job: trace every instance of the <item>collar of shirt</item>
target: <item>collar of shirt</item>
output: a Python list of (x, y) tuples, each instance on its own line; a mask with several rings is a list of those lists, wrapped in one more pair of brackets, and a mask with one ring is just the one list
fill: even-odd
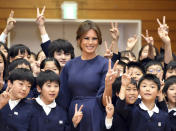
[(8, 103), (9, 103), (10, 109), (13, 110), (18, 104), (21, 100), (21, 99), (16, 100), (12, 100), (10, 99)]
[(40, 96), (39, 95), (36, 99), (36, 102), (40, 105), (41, 105), (47, 116), (50, 112), (51, 110), (51, 109), (56, 107), (56, 104), (55, 99), (51, 104), (47, 105), (41, 100)]
[(151, 110), (148, 109), (142, 101), (141, 102), (139, 105), (140, 108), (148, 112), (149, 116), (151, 117), (155, 111), (155, 113), (159, 113), (159, 109), (156, 105), (156, 103), (153, 109)]
[(174, 108), (168, 109), (168, 112), (175, 111), (176, 113), (176, 107)]

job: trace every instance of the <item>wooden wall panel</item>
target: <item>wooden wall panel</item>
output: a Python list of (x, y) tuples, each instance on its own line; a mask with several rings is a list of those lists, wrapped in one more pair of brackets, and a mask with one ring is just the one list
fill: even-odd
[[(149, 30), (149, 34), (154, 37), (155, 43), (155, 44), (158, 48), (160, 47), (162, 42), (161, 41), (157, 34), (157, 31), (158, 25), (156, 21), (156, 18), (160, 18), (161, 21), (163, 15), (167, 16), (166, 17), (166, 21), (169, 26), (169, 36), (171, 37), (172, 43), (172, 49), (176, 54), (176, 1), (174, 0), (75, 0), (78, 4), (78, 18), (81, 19), (140, 19), (142, 22), (142, 33), (146, 34), (145, 33), (146, 28), (147, 29)], [(65, 0), (0, 0), (0, 31), (1, 33), (6, 24), (6, 20), (11, 9), (15, 10), (15, 17), (18, 18), (35, 18), (36, 16), (36, 7), (40, 7), (41, 9), (45, 4), (47, 7), (45, 15), (48, 18), (61, 18), (61, 7), (60, 9), (61, 3)], [(145, 43), (144, 39), (141, 43)], [(72, 0), (66, 0), (69, 1), (74, 1)]]

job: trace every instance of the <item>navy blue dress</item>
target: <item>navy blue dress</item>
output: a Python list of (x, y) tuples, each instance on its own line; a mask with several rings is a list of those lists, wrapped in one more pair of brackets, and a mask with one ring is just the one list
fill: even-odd
[(77, 103), (79, 107), (82, 103), (83, 105), (83, 118), (80, 123), (78, 127), (78, 130), (83, 131), (102, 131), (104, 127), (105, 121), (104, 122), (105, 115), (104, 108), (102, 104), (102, 96), (104, 91), (105, 85), (105, 78), (108, 68), (108, 60), (100, 56), (96, 56), (96, 57), (90, 60), (82, 60), (80, 56), (67, 62), (61, 73), (60, 77), (61, 83), (61, 90), (59, 95), (60, 101), (58, 98), (58, 103), (62, 104), (66, 108), (69, 110), (69, 114), (70, 122), (74, 114), (75, 108), (75, 104)]

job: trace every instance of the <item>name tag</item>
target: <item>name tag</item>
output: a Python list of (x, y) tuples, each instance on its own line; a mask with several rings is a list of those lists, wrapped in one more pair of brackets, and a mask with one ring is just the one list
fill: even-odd
[(161, 122), (158, 122), (158, 127), (161, 127)]
[(18, 115), (18, 112), (14, 112), (14, 115)]
[(63, 121), (61, 120), (59, 120), (59, 124), (63, 124)]
[(176, 112), (172, 114), (174, 115), (172, 116), (176, 116)]

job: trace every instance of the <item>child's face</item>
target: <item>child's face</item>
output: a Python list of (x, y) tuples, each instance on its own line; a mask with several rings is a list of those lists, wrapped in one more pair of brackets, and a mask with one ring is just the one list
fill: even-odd
[(120, 75), (121, 76), (122, 76), (124, 69), (124, 67), (123, 66), (118, 64), (116, 69)]
[(175, 108), (176, 106), (176, 83), (175, 83), (169, 87), (167, 91), (168, 102), (174, 104), (175, 104)]
[(139, 80), (143, 75), (142, 71), (139, 69), (135, 67), (130, 67), (129, 70), (129, 74), (137, 83)]
[(44, 71), (49, 70), (53, 71), (54, 72), (58, 75), (59, 75), (59, 71), (54, 62), (55, 61), (47, 61), (44, 68)]
[(126, 99), (126, 103), (129, 104), (134, 104), (136, 101), (138, 97), (138, 91), (136, 86), (132, 84), (128, 84), (130, 85), (126, 88), (126, 95), (125, 93)]
[(156, 77), (160, 80), (162, 80), (163, 76), (163, 70), (161, 66), (159, 65), (152, 65), (147, 68), (147, 72), (145, 73), (150, 74), (152, 74), (156, 76), (158, 76)]
[(176, 69), (168, 69), (166, 73), (166, 79), (170, 77), (171, 76), (176, 76)]
[(0, 56), (0, 73), (3, 73), (4, 69), (4, 63), (3, 58), (4, 57)]
[(41, 97), (42, 101), (46, 104), (51, 104), (55, 99), (58, 95), (59, 91), (59, 86), (57, 82), (52, 82), (49, 81), (45, 82), (42, 88), (42, 89), (39, 87), (37, 87), (38, 91), (41, 93)]
[(61, 67), (64, 67), (67, 61), (69, 61), (71, 58), (71, 54), (70, 53), (66, 53), (62, 50), (58, 52), (55, 51), (54, 53), (54, 57), (59, 63)]
[(157, 96), (159, 91), (158, 90), (157, 84), (155, 83), (151, 80), (143, 80), (140, 85), (140, 87), (139, 92), (142, 99), (142, 100), (149, 101), (155, 101), (155, 100)]
[(30, 90), (32, 85), (31, 84), (29, 81), (23, 80), (17, 80), (13, 81), (13, 83), (9, 82), (10, 85), (7, 85), (11, 87), (11, 99), (15, 100), (20, 99), (26, 98), (29, 93)]

